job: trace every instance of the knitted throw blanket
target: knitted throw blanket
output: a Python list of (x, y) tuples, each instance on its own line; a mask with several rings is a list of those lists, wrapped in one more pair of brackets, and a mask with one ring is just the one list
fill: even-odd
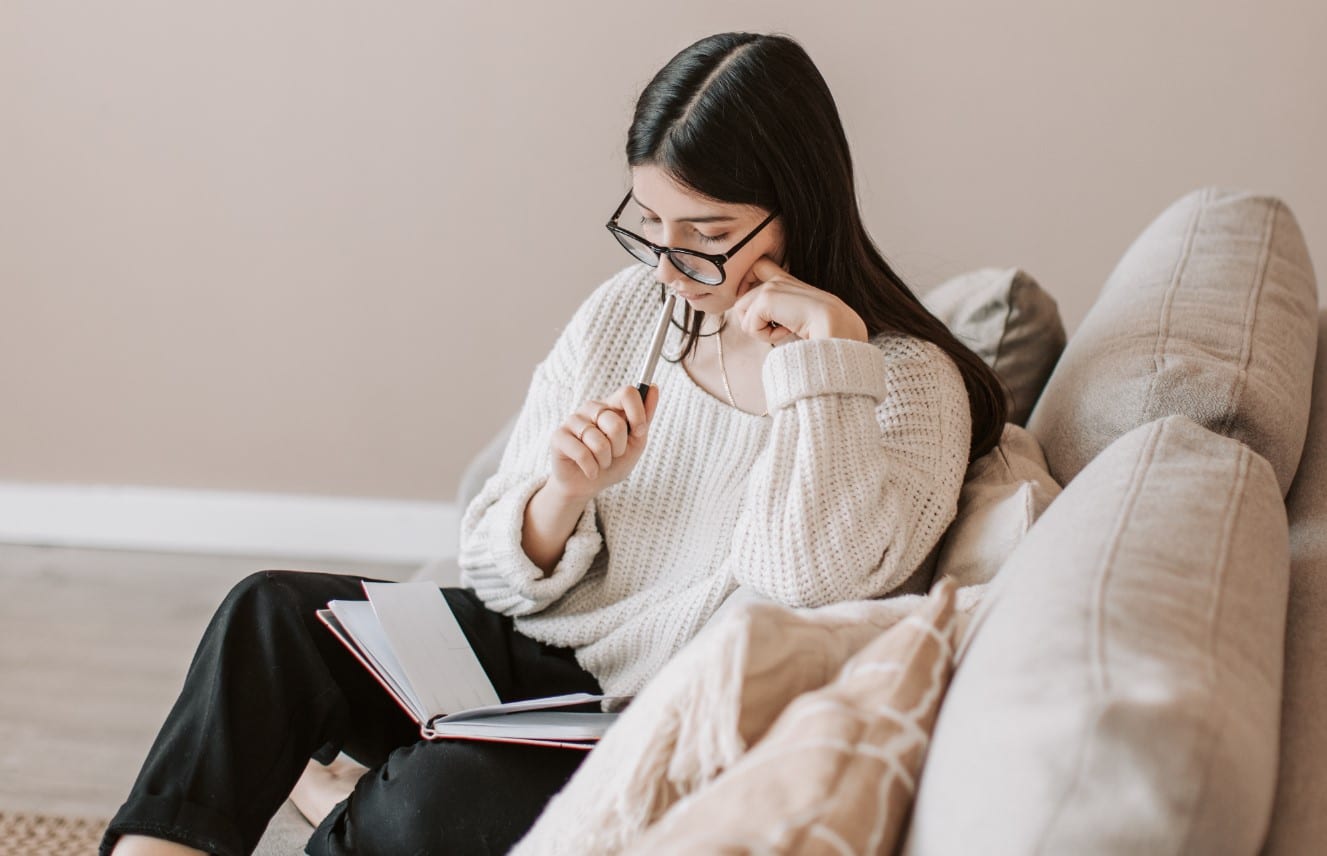
[[(887, 629), (917, 611), (926, 599), (941, 596), (934, 592), (928, 595), (905, 595), (879, 600), (851, 601), (818, 608), (791, 609), (771, 602), (747, 603), (707, 627), (669, 662), (635, 699), (513, 851), (514, 856), (548, 856), (612, 854), (623, 852), (675, 803), (715, 778), (760, 740), (786, 706), (798, 695), (827, 685), (851, 657)], [(986, 584), (958, 588), (955, 600), (956, 647), (980, 602)]]

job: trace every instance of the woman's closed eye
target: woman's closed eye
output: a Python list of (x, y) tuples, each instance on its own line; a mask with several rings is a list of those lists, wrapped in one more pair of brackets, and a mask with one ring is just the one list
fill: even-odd
[[(715, 236), (710, 236), (698, 231), (694, 233), (698, 239), (707, 244), (712, 244), (721, 242), (727, 237), (727, 233), (722, 233)], [(659, 223), (658, 218), (643, 216), (640, 219), (640, 224), (643, 228), (655, 226)]]

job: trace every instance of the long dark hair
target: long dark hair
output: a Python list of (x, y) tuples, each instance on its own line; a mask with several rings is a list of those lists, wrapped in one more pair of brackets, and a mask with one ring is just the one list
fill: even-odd
[[(961, 371), (969, 396), (973, 427), (970, 461), (997, 445), (1008, 412), (1001, 382), (992, 369), (933, 316), (887, 263), (864, 229), (857, 203), (851, 157), (837, 108), (826, 82), (804, 49), (789, 36), (733, 32), (705, 37), (679, 52), (654, 76), (638, 98), (625, 149), (629, 166), (655, 165), (684, 187), (717, 202), (752, 205), (780, 212), (786, 244), (784, 267), (795, 277), (838, 296), (861, 316), (871, 337), (889, 330), (934, 342), (950, 356)], [(695, 348), (705, 314), (686, 306), (683, 358)]]

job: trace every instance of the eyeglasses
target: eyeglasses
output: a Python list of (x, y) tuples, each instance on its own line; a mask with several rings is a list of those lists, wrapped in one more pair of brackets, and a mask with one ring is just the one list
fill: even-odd
[(778, 212), (772, 213), (740, 241), (723, 254), (710, 254), (688, 249), (659, 246), (619, 226), (616, 222), (632, 196), (630, 190), (605, 226), (634, 258), (652, 267), (658, 267), (661, 255), (666, 254), (677, 269), (691, 279), (709, 286), (717, 286), (725, 280), (724, 263), (729, 260), (759, 232), (777, 216)]

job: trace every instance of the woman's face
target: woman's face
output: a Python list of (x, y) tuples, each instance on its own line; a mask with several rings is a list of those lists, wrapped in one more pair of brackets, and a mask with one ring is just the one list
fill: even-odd
[[(623, 224), (657, 245), (694, 250), (711, 254), (725, 253), (765, 219), (771, 212), (754, 206), (713, 202), (679, 185), (657, 166), (632, 167), (634, 199), (642, 209), (644, 223)], [(776, 217), (724, 264), (725, 280), (717, 286), (709, 286), (691, 279), (677, 269), (666, 255), (661, 257), (655, 272), (656, 279), (687, 299), (693, 309), (718, 316), (731, 308), (737, 299), (759, 281), (749, 270), (755, 261), (765, 254), (782, 265), (784, 250), (782, 220)]]

